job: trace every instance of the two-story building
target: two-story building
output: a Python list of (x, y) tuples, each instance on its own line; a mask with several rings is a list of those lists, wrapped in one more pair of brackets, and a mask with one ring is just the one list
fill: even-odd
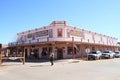
[[(67, 58), (82, 57), (86, 56), (86, 51), (85, 53), (86, 48), (89, 48), (91, 50), (89, 51), (98, 50), (102, 51), (107, 50), (111, 50), (113, 51), (118, 50), (117, 39), (113, 37), (108, 36), (94, 32), (82, 29), (72, 26), (69, 25), (65, 22), (67, 21), (53, 21), (50, 25), (41, 27), (42, 28), (37, 28), (35, 29), (22, 32), (18, 33), (18, 38), (16, 42), (14, 43), (9, 43), (9, 45), (10, 49), (15, 48), (17, 46), (21, 46), (24, 50), (27, 58), (48, 58), (51, 51), (53, 51), (55, 55), (55, 58), (58, 59)], [(18, 52), (20, 51), (18, 48)]]

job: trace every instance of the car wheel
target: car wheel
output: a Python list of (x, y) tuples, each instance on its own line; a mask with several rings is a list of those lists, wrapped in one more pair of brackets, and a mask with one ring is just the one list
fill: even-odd
[(101, 56), (98, 58), (101, 59)]
[(112, 57), (109, 55), (108, 59), (110, 59)]
[(95, 60), (98, 60), (99, 58), (98, 59), (96, 55)]
[(115, 56), (112, 57), (115, 58)]
[(89, 58), (88, 56), (88, 60), (91, 60), (90, 56)]

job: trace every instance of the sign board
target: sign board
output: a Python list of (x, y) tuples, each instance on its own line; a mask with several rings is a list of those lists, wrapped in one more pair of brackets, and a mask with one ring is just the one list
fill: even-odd
[(90, 49), (88, 48), (86, 48), (85, 51), (88, 55), (90, 53)]
[(10, 60), (14, 60), (19, 59), (18, 57), (9, 57)]

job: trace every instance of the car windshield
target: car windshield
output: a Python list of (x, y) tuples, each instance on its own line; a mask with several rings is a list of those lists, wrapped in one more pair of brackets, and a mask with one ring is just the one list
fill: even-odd
[(114, 52), (117, 54), (119, 54), (119, 52)]
[(109, 51), (105, 51), (102, 53), (109, 53)]
[(92, 52), (89, 54), (98, 54), (96, 52)]

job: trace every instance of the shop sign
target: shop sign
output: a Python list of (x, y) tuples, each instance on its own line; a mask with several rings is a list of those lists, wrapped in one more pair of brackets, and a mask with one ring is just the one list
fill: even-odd
[(84, 33), (81, 31), (70, 30), (69, 34), (73, 36), (84, 37)]
[(34, 32), (36, 33), (31, 33), (27, 35), (27, 38), (34, 38), (32, 37), (36, 38), (35, 37), (47, 36), (48, 34), (48, 30), (43, 30), (45, 31)]
[(90, 53), (90, 49), (88, 48), (86, 48), (85, 51), (88, 55)]

